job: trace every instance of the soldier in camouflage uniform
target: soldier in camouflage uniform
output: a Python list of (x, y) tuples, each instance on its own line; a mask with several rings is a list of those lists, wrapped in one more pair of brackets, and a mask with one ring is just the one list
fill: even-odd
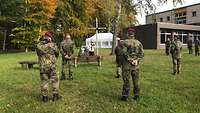
[(65, 77), (67, 74), (68, 71), (69, 78), (67, 79), (72, 80), (73, 80), (73, 78), (72, 73), (73, 73), (72, 69), (72, 65), (71, 60), (73, 56), (74, 52), (74, 43), (71, 39), (71, 37), (68, 33), (64, 33), (64, 40), (61, 42), (60, 47), (60, 51), (62, 55), (62, 71), (61, 80), (65, 80)]
[(135, 34), (135, 30), (131, 28), (129, 28), (128, 31), (128, 39), (126, 39), (123, 43), (124, 48), (123, 55), (125, 60), (122, 65), (122, 72), (123, 84), (123, 88), (121, 100), (123, 101), (127, 101), (129, 95), (130, 85), (129, 79), (131, 74), (131, 76), (133, 81), (134, 89), (134, 100), (138, 100), (139, 98), (139, 83), (138, 85), (139, 79), (139, 68), (140, 62), (144, 55), (143, 46), (137, 39), (136, 41), (134, 34)]
[(174, 76), (177, 72), (178, 75), (180, 73), (181, 63), (181, 58), (182, 44), (178, 38), (178, 36), (179, 35), (175, 34), (173, 36), (173, 41), (171, 47), (170, 52), (172, 56), (173, 68), (173, 72)]
[(188, 45), (189, 54), (193, 54), (193, 47), (192, 34), (189, 34), (188, 36), (187, 47)]
[(123, 47), (122, 42), (123, 44), (122, 40), (120, 40), (122, 41), (118, 40), (118, 44), (115, 49), (116, 61), (117, 66), (116, 64), (117, 70), (116, 71), (117, 75), (116, 78), (119, 78), (122, 74), (122, 63), (124, 62), (123, 51)]
[(195, 56), (199, 56), (199, 52), (200, 42), (198, 38), (196, 38), (194, 43), (195, 45)]
[(171, 43), (170, 38), (167, 38), (167, 41), (165, 43), (165, 51), (166, 55), (169, 55), (170, 51), (170, 47)]
[(52, 42), (53, 34), (52, 32), (46, 32), (43, 39), (37, 46), (37, 51), (38, 59), (40, 67), (40, 76), (42, 83), (41, 81), (41, 86), (42, 100), (45, 102), (47, 102), (49, 98), (48, 97), (48, 89), (49, 79), (52, 83), (53, 87), (53, 101), (55, 101), (59, 99), (60, 98), (59, 93), (59, 76), (57, 74), (57, 66), (56, 61), (59, 54), (59, 51), (55, 43)]

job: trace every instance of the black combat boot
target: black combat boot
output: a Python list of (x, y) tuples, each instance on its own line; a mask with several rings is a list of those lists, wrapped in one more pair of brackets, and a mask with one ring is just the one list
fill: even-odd
[(137, 95), (132, 98), (136, 101), (139, 101), (139, 96)]
[(53, 98), (52, 101), (56, 101), (60, 99), (61, 97), (58, 93), (54, 93), (56, 94), (53, 94)]
[(128, 97), (124, 96), (122, 96), (121, 99), (121, 101), (127, 101), (128, 99)]
[(42, 96), (42, 100), (43, 102), (47, 102), (48, 100), (48, 96)]

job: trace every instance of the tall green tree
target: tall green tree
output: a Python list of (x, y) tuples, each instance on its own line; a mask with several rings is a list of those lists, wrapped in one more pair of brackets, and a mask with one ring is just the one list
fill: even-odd
[[(102, 21), (109, 19), (103, 19), (108, 15), (110, 15), (105, 11), (109, 11), (108, 10), (104, 10), (107, 4), (106, 4), (102, 1), (108, 1), (106, 0), (71, 0), (73, 1), (65, 0), (59, 0), (57, 9), (56, 10), (56, 17), (54, 21), (55, 25), (56, 25), (55, 27), (57, 31), (62, 31), (64, 30), (69, 31), (73, 38), (74, 36), (78, 41), (83, 40), (82, 37), (87, 37), (88, 34), (96, 32), (94, 30), (90, 30), (87, 28), (92, 27), (94, 27), (95, 23), (95, 19), (96, 17), (100, 19), (98, 20), (102, 20), (101, 23), (105, 23)], [(106, 26), (105, 24), (103, 25)], [(76, 40), (75, 42), (77, 42)]]
[(6, 49), (5, 45), (8, 40), (11, 40), (9, 36), (11, 31), (11, 29), (15, 24), (15, 20), (20, 17), (21, 14), (19, 10), (16, 10), (21, 3), (23, 1), (19, 0), (0, 0), (0, 32), (3, 32), (0, 34), (4, 34), (0, 36), (1, 40), (0, 38), (0, 45), (2, 45), (3, 51)]
[(23, 14), (17, 21), (17, 26), (11, 31), (13, 32), (15, 36), (13, 38), (12, 42), (22, 46), (23, 48), (24, 46), (27, 52), (28, 50), (28, 48), (32, 47), (38, 41), (40, 37), (46, 30), (51, 29), (51, 22), (53, 19), (55, 14), (55, 10), (57, 6), (57, 0), (39, 0), (41, 1), (35, 0), (24, 0), (20, 5), (21, 10), (22, 8)]

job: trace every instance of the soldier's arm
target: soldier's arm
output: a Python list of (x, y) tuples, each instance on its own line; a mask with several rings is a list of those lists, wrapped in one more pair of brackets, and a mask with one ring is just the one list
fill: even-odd
[(75, 44), (73, 41), (72, 48), (72, 54), (74, 54)]
[(144, 56), (144, 51), (143, 46), (140, 42), (139, 46), (138, 59), (141, 60), (142, 60)]
[(117, 47), (115, 47), (115, 55), (117, 55)]
[(46, 53), (44, 51), (43, 52), (41, 47), (42, 45), (41, 41), (40, 43), (37, 44), (37, 49), (36, 50), (37, 56), (41, 56)]
[(62, 55), (66, 55), (65, 54), (63, 50), (63, 43), (61, 41), (60, 46), (60, 52)]
[(170, 53), (173, 54), (174, 52), (174, 43), (172, 43), (170, 47)]
[(59, 50), (56, 44), (55, 43), (54, 50), (55, 55), (58, 59), (59, 54)]
[(128, 50), (128, 45), (126, 40), (125, 40), (122, 45), (123, 45), (123, 48), (122, 53), (124, 57), (124, 59), (128, 61), (130, 59), (129, 54), (127, 50)]

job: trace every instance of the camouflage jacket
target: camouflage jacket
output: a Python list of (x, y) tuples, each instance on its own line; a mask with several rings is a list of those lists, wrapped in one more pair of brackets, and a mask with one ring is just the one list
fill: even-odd
[(169, 41), (168, 39), (165, 43), (166, 48), (167, 47), (170, 47), (171, 43), (170, 39)]
[(37, 50), (38, 60), (41, 67), (42, 68), (44, 68), (48, 66), (56, 65), (56, 59), (59, 55), (59, 51), (57, 46), (56, 44), (51, 42), (47, 43), (45, 41), (41, 41), (41, 42), (37, 44)]
[(173, 41), (170, 49), (170, 52), (172, 56), (172, 58), (177, 58), (175, 59), (180, 58), (183, 56), (181, 56), (182, 46), (182, 42), (178, 41), (174, 41), (174, 43)]
[(60, 45), (60, 51), (62, 55), (63, 58), (65, 55), (72, 56), (74, 53), (74, 46), (75, 48), (74, 42), (70, 39), (68, 40), (63, 40)]
[[(139, 68), (139, 63), (142, 58), (143, 60), (144, 54), (143, 46), (138, 40), (134, 39), (126, 39), (124, 42), (124, 47), (123, 51), (124, 49), (123, 55), (125, 59), (125, 62), (123, 64), (123, 68), (128, 69), (134, 69), (132, 70), (137, 69)], [(133, 60), (137, 60), (138, 61), (138, 65), (133, 66), (133, 65), (129, 62)]]

